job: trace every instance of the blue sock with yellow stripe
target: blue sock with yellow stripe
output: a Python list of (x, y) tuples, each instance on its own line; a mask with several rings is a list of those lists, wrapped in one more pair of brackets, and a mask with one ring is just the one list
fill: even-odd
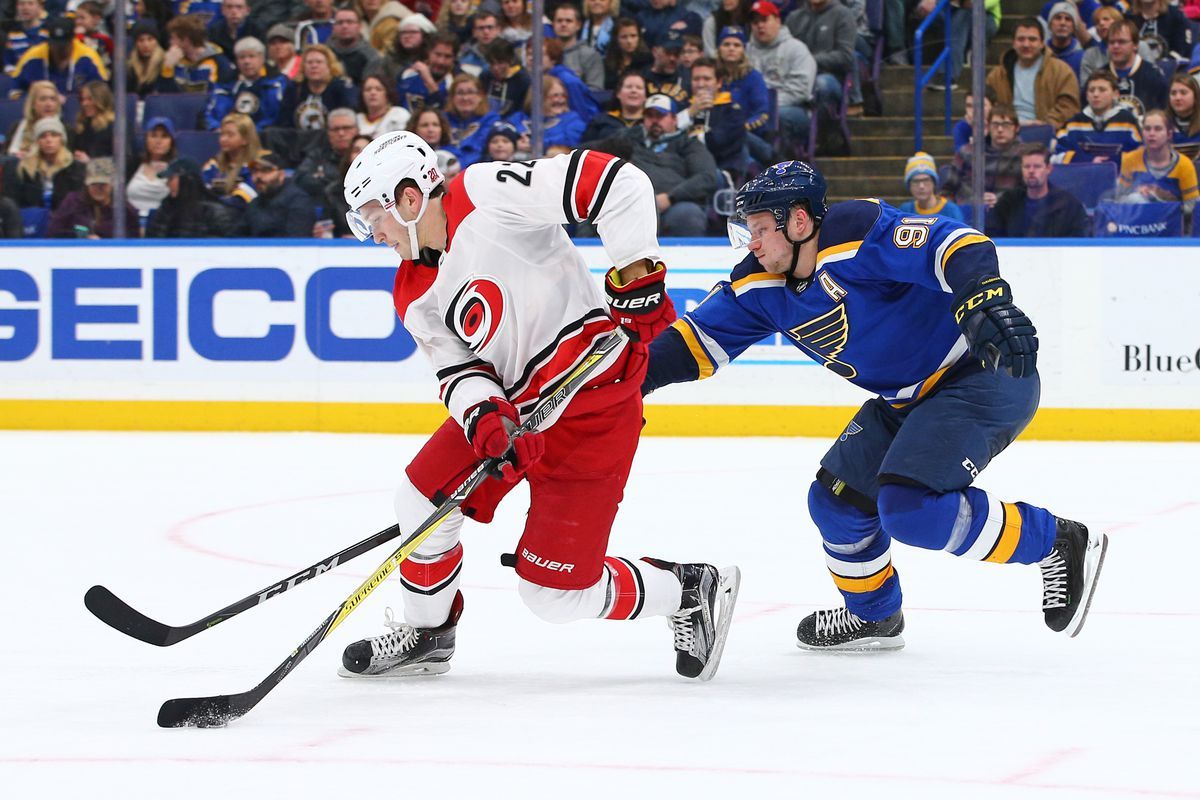
[(1055, 517), (1047, 510), (1024, 503), (1004, 503), (980, 489), (969, 487), (961, 491), (942, 493), (922, 487), (886, 483), (880, 489), (878, 500), (880, 517), (884, 528), (892, 537), (907, 544), (927, 549), (946, 550), (957, 556), (996, 563), (1037, 563), (1049, 554), (1055, 538)]
[(840, 499), (819, 482), (812, 482), (808, 499), (810, 515), (822, 536), (827, 566), (836, 585), (843, 596), (848, 609), (863, 619), (871, 621), (883, 619), (898, 611), (903, 603), (898, 575), (891, 564), (890, 549), (891, 537), (882, 529), (879, 517), (865, 512)]

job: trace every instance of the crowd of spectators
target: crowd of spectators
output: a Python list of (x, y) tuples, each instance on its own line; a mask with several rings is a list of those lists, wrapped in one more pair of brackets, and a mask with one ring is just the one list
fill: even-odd
[[(12, 114), (3, 136), (0, 233), (36, 230), (51, 236), (102, 237), (112, 235), (112, 182), (125, 182), (130, 236), (348, 236), (339, 186), (353, 155), (375, 136), (406, 128), (429, 142), (448, 176), (478, 161), (530, 158), (534, 92), (540, 93), (544, 150), (550, 155), (584, 145), (628, 157), (652, 177), (664, 235), (701, 235), (719, 228), (712, 197), (778, 159), (836, 154), (845, 144), (844, 116), (862, 113), (866, 62), (879, 42), (888, 63), (910, 63), (913, 28), (934, 10), (936, 0), (884, 0), (882, 30), (871, 29), (864, 0), (547, 0), (544, 19), (533, 20), (526, 0), (138, 0), (130, 7), (126, 75), (113, 76), (113, 0), (0, 0), (5, 91)], [(1016, 26), (1013, 48), (988, 75), (985, 195), (971, 196), (974, 134), (967, 118), (956, 126), (956, 154), (939, 172), (928, 154), (917, 154), (904, 175), (916, 212), (963, 216), (979, 202), (1007, 235), (1017, 235), (1013, 220), (1062, 203), (1056, 189), (1036, 185), (1043, 173), (1025, 167), (1045, 154), (1045, 170), (1108, 160), (1118, 168), (1120, 194), (1143, 203), (1174, 200), (1189, 214), (1197, 196), (1194, 159), (1200, 149), (1200, 113), (1195, 112), (1200, 52), (1191, 50), (1200, 1), (1174, 6), (1162, 0), (1063, 0)], [(125, 176), (113, 175), (114, 80), (121, 80), (132, 97)], [(951, 82), (958, 76), (969, 45), (969, 3), (956, 3), (950, 20)], [(543, 37), (544, 79), (535, 87), (529, 67), (534, 36)], [(990, 37), (1000, 21), (1000, 0), (986, 0)], [(1035, 154), (1023, 149), (1030, 141), (1047, 146)]]

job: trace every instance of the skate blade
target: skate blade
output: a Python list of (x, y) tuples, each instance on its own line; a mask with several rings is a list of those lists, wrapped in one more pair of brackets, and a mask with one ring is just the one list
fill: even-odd
[(884, 652), (900, 650), (905, 646), (905, 642), (901, 634), (890, 637), (874, 637), (838, 645), (826, 646), (813, 646), (797, 640), (797, 648), (812, 652), (851, 653), (868, 652)]
[(720, 607), (713, 649), (703, 669), (698, 677), (700, 681), (709, 681), (714, 677), (719, 667), (740, 587), (741, 577), (740, 568), (733, 566), (718, 570), (721, 577), (717, 595)]
[(1065, 630), (1072, 639), (1079, 634), (1086, 620), (1093, 598), (1099, 575), (1103, 566), (1108, 544), (1108, 536), (1102, 532), (1094, 542), (1090, 537), (1084, 561), (1085, 581), (1084, 590), (1086, 598)]
[(447, 662), (429, 662), (422, 664), (404, 668), (400, 668), (377, 674), (371, 674), (355, 673), (348, 670), (343, 666), (338, 668), (337, 674), (344, 678), (373, 680), (392, 679), (416, 678), (443, 674), (449, 671), (451, 665)]

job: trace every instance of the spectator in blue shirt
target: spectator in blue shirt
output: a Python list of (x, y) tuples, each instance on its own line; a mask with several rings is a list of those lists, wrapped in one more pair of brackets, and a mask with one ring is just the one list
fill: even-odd
[(491, 111), (487, 97), (478, 78), (464, 72), (456, 76), (451, 83), (449, 101), (445, 116), (450, 126), (450, 143), (457, 152), (463, 169), (481, 158), (486, 141), (487, 133), (500, 117)]
[(917, 152), (907, 160), (904, 179), (906, 188), (913, 199), (900, 204), (900, 210), (924, 216), (938, 215), (965, 222), (964, 214), (959, 206), (947, 199), (938, 195), (939, 179), (935, 160), (927, 152)]
[(266, 49), (262, 42), (254, 38), (246, 38), (239, 41), (234, 48), (238, 73), (237, 80), (217, 85), (205, 113), (205, 127), (209, 130), (217, 130), (225, 116), (234, 111), (251, 116), (258, 130), (277, 124), (285, 90), (288, 84), (287, 79), (272, 70), (266, 69)]
[(327, 115), (334, 108), (352, 108), (358, 105), (358, 90), (344, 75), (340, 62), (327, 45), (307, 45), (301, 54), (303, 79), (289, 84), (284, 94), (284, 98), (277, 124), (302, 130), (319, 130), (325, 127)]
[(304, 4), (309, 11), (295, 18), (298, 22), (296, 33), (297, 45), (302, 51), (306, 45), (316, 44), (325, 44), (332, 34), (333, 30), (333, 0), (304, 0)]
[[(543, 78), (543, 146), (547, 149), (554, 146), (561, 146), (573, 149), (580, 144), (587, 122), (570, 108), (566, 87), (557, 78), (548, 75)], [(530, 152), (527, 139), (531, 132), (530, 110), (532, 97), (526, 103), (526, 110), (513, 115), (509, 121), (516, 127), (522, 138), (518, 149), (524, 152)]]
[(17, 0), (15, 7), (15, 17), (13, 29), (8, 32), (3, 55), (3, 67), (6, 72), (12, 72), (16, 64), (28, 49), (46, 40), (46, 33), (44, 27), (47, 17), (42, 0)]

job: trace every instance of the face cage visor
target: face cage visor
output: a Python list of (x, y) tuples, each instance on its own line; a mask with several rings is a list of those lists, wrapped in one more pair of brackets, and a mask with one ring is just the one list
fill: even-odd
[[(423, 202), (415, 218), (411, 221), (406, 221), (400, 216), (394, 203), (388, 204), (384, 207), (397, 222), (407, 230), (409, 238), (411, 258), (416, 259), (420, 251), (417, 240), (416, 229), (418, 224), (429, 205), (429, 195), (423, 192)], [(346, 213), (346, 220), (350, 230), (360, 242), (372, 241), (374, 236), (374, 229), (363, 214), (361, 208), (357, 210), (352, 209)]]

